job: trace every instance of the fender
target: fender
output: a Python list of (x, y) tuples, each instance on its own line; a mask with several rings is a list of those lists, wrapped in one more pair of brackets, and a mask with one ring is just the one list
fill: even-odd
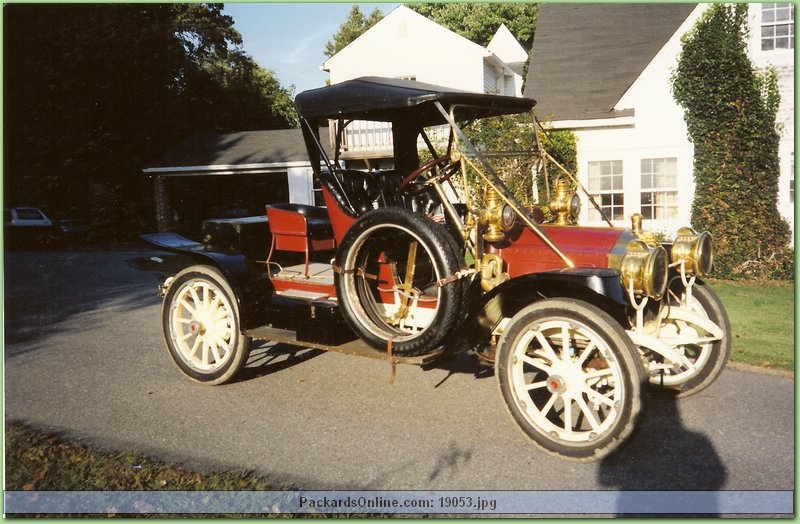
[(241, 328), (243, 331), (265, 324), (266, 308), (270, 298), (275, 295), (275, 291), (262, 264), (255, 263), (241, 254), (231, 255), (219, 252), (206, 250), (202, 244), (173, 233), (141, 234), (142, 240), (165, 250), (185, 256), (188, 260), (185, 267), (193, 264), (210, 265), (220, 270), (235, 293), (239, 308)]
[(473, 301), (479, 305), (469, 313), (459, 329), (455, 330), (458, 336), (448, 344), (448, 351), (458, 352), (470, 349), (488, 343), (492, 332), (503, 318), (511, 317), (526, 306), (540, 300), (557, 297), (578, 299), (599, 307), (613, 316), (625, 330), (630, 327), (628, 311), (629, 303), (618, 270), (603, 268), (572, 268), (520, 276), (507, 281), (488, 292), (479, 300)]

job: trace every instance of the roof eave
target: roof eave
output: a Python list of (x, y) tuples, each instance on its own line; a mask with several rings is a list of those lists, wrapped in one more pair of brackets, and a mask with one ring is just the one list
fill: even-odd
[(166, 175), (175, 176), (199, 174), (216, 175), (226, 175), (250, 172), (272, 172), (283, 170), (288, 168), (305, 167), (310, 166), (310, 161), (289, 161), (285, 162), (260, 163), (242, 164), (223, 164), (209, 165), (175, 166), (151, 167), (142, 169), (142, 172), (149, 175)]

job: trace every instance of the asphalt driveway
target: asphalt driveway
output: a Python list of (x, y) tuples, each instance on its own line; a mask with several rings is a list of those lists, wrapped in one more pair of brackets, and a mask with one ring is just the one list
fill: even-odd
[(389, 385), (390, 367), (385, 361), (298, 348), (262, 346), (254, 351), (242, 380), (225, 386), (207, 387), (187, 382), (168, 359), (160, 330), (160, 300), (154, 291), (170, 269), (151, 261), (151, 257), (171, 258), (144, 245), (128, 244), (101, 251), (68, 251), (6, 252), (5, 257), (5, 420), (19, 420), (101, 448), (136, 451), (191, 467), (253, 471), (281, 485), (302, 489), (503, 490), (792, 490), (794, 486), (794, 382), (791, 378), (728, 368), (708, 390), (688, 399), (653, 398), (637, 433), (623, 449), (598, 464), (577, 464), (546, 456), (533, 447), (506, 414), (493, 376), (464, 356), (428, 369), (401, 365), (395, 383)]

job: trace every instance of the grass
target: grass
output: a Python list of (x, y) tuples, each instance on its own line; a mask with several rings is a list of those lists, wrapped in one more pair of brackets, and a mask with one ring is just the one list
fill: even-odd
[[(6, 424), (5, 458), (6, 490), (273, 490), (296, 489), (290, 486), (275, 486), (249, 472), (213, 472), (197, 473), (131, 453), (98, 453), (84, 446), (69, 442), (56, 436), (43, 434), (14, 422)], [(770, 282), (748, 283), (725, 281), (714, 281), (709, 284), (724, 303), (731, 321), (733, 341), (731, 361), (767, 368), (794, 371), (794, 287), (792, 282)], [(274, 517), (293, 515), (268, 515)]]
[(283, 489), (269, 484), (250, 473), (234, 473), (224, 472), (207, 475), (189, 471), (132, 453), (119, 453), (99, 454), (80, 444), (72, 443), (53, 435), (46, 435), (18, 423), (12, 422), (6, 424), (5, 441), (6, 490), (266, 490)]
[[(150, 459), (139, 454), (123, 452), (100, 452), (58, 436), (44, 433), (21, 423), (12, 421), (5, 424), (5, 491), (57, 490), (65, 491), (280, 491), (301, 489), (290, 485), (277, 485), (257, 476), (251, 472), (199, 472), (187, 470), (167, 463)], [(392, 515), (380, 513), (371, 514), (343, 513), (328, 514), (319, 512), (303, 513), (265, 513), (219, 514), (196, 513), (164, 514), (143, 512), (132, 516), (178, 518), (194, 517), (211, 518), (357, 518), (384, 519)], [(94, 515), (26, 514), (9, 517), (51, 517), (68, 518)], [(112, 513), (96, 516), (115, 517), (128, 515)]]
[(711, 281), (711, 287), (724, 304), (729, 316), (732, 330), (732, 344), (731, 361), (766, 368), (790, 371), (794, 370), (794, 329), (795, 311), (793, 282), (755, 282)]

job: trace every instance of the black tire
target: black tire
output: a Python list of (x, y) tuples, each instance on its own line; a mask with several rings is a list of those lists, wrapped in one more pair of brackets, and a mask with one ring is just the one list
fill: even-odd
[[(388, 340), (392, 340), (393, 354), (400, 356), (416, 356), (425, 354), (440, 346), (464, 315), (467, 279), (460, 279), (440, 285), (436, 284), (464, 269), (464, 261), (455, 250), (453, 242), (445, 228), (424, 216), (396, 208), (381, 208), (366, 213), (355, 222), (345, 236), (337, 253), (336, 264), (338, 268), (335, 280), (338, 302), (345, 319), (358, 336), (378, 351), (387, 351)], [(385, 290), (400, 290), (407, 277), (409, 255), (412, 244), (416, 244), (416, 254), (413, 258), (413, 288), (419, 304), (427, 303), (427, 307), (409, 305), (406, 309), (398, 307), (399, 293), (392, 300), (386, 299)]]
[(213, 266), (191, 266), (178, 273), (170, 283), (162, 307), (162, 324), (168, 351), (173, 361), (186, 377), (194, 381), (209, 385), (217, 385), (231, 381), (248, 360), (252, 340), (241, 333), (239, 307), (235, 294), (223, 275)]
[[(606, 313), (593, 305), (573, 299), (546, 299), (522, 309), (507, 324), (500, 339), (495, 364), (499, 387), (509, 413), (524, 433), (546, 452), (567, 459), (585, 462), (599, 460), (618, 448), (632, 434), (642, 408), (645, 371), (637, 350), (621, 326)], [(569, 354), (563, 350), (566, 344)]]
[[(709, 320), (718, 326), (724, 334), (722, 339), (711, 343), (683, 346), (684, 354), (696, 368), (691, 370), (686, 366), (670, 367), (665, 370), (659, 370), (650, 375), (650, 383), (654, 386), (677, 391), (677, 397), (686, 397), (702, 391), (714, 382), (725, 368), (730, 356), (732, 342), (730, 321), (722, 302), (708, 286), (699, 283), (692, 286), (692, 300), (689, 305), (693, 312)], [(667, 299), (673, 307), (680, 302), (675, 297), (681, 297), (684, 287), (679, 279), (675, 279), (670, 287), (671, 293)]]

